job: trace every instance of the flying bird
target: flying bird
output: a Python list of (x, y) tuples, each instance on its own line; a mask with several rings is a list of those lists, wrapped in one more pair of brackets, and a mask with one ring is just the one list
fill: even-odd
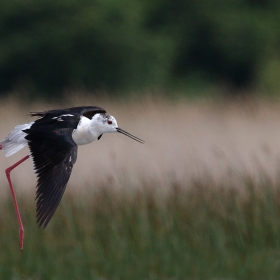
[(36, 120), (26, 124), (16, 126), (5, 139), (0, 142), (0, 149), (8, 157), (16, 153), (28, 144), (30, 154), (26, 156), (5, 170), (12, 195), (18, 221), (19, 229), (19, 246), (23, 251), (24, 230), (17, 201), (10, 176), (10, 172), (16, 167), (30, 157), (33, 161), (34, 170), (37, 176), (37, 182), (35, 199), (36, 201), (36, 212), (37, 222), (39, 226), (45, 228), (53, 216), (60, 202), (71, 174), (73, 166), (77, 158), (77, 146), (88, 144), (101, 138), (104, 133), (108, 133), (119, 132), (143, 144), (144, 141), (119, 128), (116, 119), (112, 116), (107, 114), (105, 110), (99, 107), (93, 106), (83, 106), (80, 107), (52, 110), (41, 112), (30, 112), (31, 116), (38, 117)]

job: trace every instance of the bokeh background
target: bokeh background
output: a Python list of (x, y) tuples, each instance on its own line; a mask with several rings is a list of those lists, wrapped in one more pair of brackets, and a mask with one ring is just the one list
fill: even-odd
[(144, 146), (119, 134), (108, 134), (90, 145), (79, 147), (78, 158), (61, 204), (47, 229), (43, 230), (37, 228), (34, 197), (36, 181), (31, 162), (27, 161), (11, 173), (16, 191), (25, 228), (25, 248), (21, 254), (18, 248), (17, 222), (4, 170), (29, 152), (25, 149), (10, 158), (1, 155), (0, 256), (0, 279), (239, 279), (279, 279), (280, 235), (280, 102), (279, 98), (280, 74), (280, 2), (266, 0), (210, 0), (168, 1), (85, 0), (1, 1), (0, 15), (0, 139), (4, 139), (15, 125), (30, 122), (29, 112), (86, 105), (100, 106), (116, 118), (120, 127), (145, 141)]

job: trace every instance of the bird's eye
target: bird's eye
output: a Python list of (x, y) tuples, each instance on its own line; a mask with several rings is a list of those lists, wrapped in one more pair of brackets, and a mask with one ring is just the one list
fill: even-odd
[(113, 121), (109, 120), (106, 122), (110, 125), (113, 123), (111, 122)]

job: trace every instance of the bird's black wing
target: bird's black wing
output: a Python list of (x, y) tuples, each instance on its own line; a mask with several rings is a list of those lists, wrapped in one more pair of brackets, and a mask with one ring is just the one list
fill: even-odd
[(33, 161), (35, 172), (37, 174), (36, 203), (37, 223), (45, 228), (54, 214), (60, 202), (71, 174), (73, 166), (77, 158), (77, 147), (72, 138), (72, 133), (73, 129), (69, 128), (48, 130), (46, 126), (35, 126), (36, 122), (29, 129), (25, 130), (26, 136)]
[(39, 117), (30, 128), (23, 131), (28, 135), (26, 136), (33, 161), (35, 171), (37, 175), (36, 200), (37, 223), (41, 226), (46, 227), (56, 210), (64, 192), (72, 171), (72, 169), (77, 157), (77, 146), (72, 138), (72, 131), (77, 128), (82, 115), (90, 119), (97, 113), (107, 113), (104, 109), (94, 106), (84, 106), (82, 107), (77, 107), (39, 112), (32, 112), (30, 116), (35, 116)]
[(42, 117), (35, 122), (42, 123), (49, 123), (55, 121), (55, 117), (56, 118), (60, 116), (72, 114), (70, 115), (76, 115), (80, 116), (82, 115), (90, 119), (97, 113), (105, 113), (107, 112), (103, 109), (99, 107), (95, 106), (83, 106), (79, 107), (75, 107), (63, 109), (59, 109), (46, 111), (40, 112), (30, 112), (31, 116), (35, 116)]

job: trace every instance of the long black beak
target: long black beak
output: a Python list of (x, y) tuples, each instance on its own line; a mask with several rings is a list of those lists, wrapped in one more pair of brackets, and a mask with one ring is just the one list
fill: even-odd
[(145, 141), (140, 139), (140, 138), (134, 136), (118, 127), (116, 129), (118, 132), (123, 134), (131, 138), (136, 141), (140, 142), (140, 143), (144, 144)]

